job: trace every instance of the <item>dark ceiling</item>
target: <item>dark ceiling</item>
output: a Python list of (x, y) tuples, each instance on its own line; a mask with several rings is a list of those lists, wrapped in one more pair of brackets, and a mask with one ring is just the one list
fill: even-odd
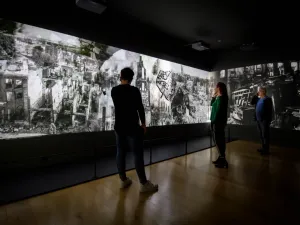
[[(196, 67), (207, 70), (225, 68), (233, 66), (240, 66), (258, 61), (282, 60), (295, 58), (300, 50), (300, 38), (297, 2), (287, 0), (278, 4), (270, 0), (260, 1), (256, 0), (250, 1), (227, 0), (222, 2), (214, 0), (200, 0), (196, 1), (188, 0), (179, 0), (171, 2), (166, 0), (107, 0), (108, 9), (100, 15), (78, 8), (75, 4), (75, 0), (68, 0), (36, 1), (29, 0), (25, 1), (1, 3), (0, 17), (34, 25), (78, 36), (122, 48)], [(191, 49), (185, 45), (201, 40), (210, 45), (211, 50), (200, 52)], [(240, 45), (255, 43), (258, 49), (250, 51), (240, 51)], [(18, 14), (17, 10), (22, 10)]]

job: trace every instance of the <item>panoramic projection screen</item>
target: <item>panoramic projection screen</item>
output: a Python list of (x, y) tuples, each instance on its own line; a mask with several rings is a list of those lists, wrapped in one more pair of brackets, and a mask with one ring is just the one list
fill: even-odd
[(227, 85), (229, 97), (229, 106), (230, 106), (228, 122), (230, 124), (243, 125), (256, 125), (254, 118), (255, 109), (253, 105), (250, 104), (253, 96), (258, 92), (258, 88), (262, 86), (266, 88), (267, 94), (273, 101), (273, 120), (270, 127), (294, 130), (300, 130), (300, 84), (299, 61), (285, 61), (283, 62), (275, 62), (242, 67), (219, 71), (209, 73), (210, 86), (215, 86), (218, 81), (226, 83)]
[(114, 130), (114, 106), (110, 95), (112, 87), (119, 85), (119, 74), (121, 69), (129, 66), (136, 73), (132, 84), (140, 89), (146, 114), (147, 126), (156, 126), (197, 123), (208, 122), (209, 115), (208, 91), (209, 93), (208, 72), (182, 65), (136, 53), (72, 36), (28, 25), (0, 19), (0, 139), (26, 137), (53, 134)]

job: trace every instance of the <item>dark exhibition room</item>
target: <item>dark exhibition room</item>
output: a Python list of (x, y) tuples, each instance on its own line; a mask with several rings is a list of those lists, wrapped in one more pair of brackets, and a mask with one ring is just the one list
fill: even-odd
[(192, 225), (196, 224), (249, 225), (299, 224), (300, 181), (300, 62), (299, 8), (295, 0), (276, 3), (272, 1), (212, 1), (121, 0), (86, 0), (14, 1), (2, 0), (0, 9), (0, 225)]

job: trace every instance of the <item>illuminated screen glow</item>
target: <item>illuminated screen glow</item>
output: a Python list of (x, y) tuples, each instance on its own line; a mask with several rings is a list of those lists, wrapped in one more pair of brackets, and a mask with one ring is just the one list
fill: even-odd
[(286, 61), (284, 62), (278, 62), (248, 66), (218, 71), (209, 73), (210, 87), (214, 87), (218, 81), (224, 82), (227, 85), (229, 97), (229, 113), (228, 124), (243, 125), (256, 125), (254, 119), (255, 107), (251, 104), (251, 100), (254, 95), (256, 95), (260, 86), (266, 87), (268, 96), (273, 100), (273, 120), (270, 127), (276, 128), (280, 128), (292, 130), (300, 130), (300, 84), (299, 61)]
[(138, 87), (141, 92), (146, 114), (146, 119), (148, 126), (157, 126), (208, 122), (209, 111), (208, 94), (209, 89), (208, 72), (164, 60), (125, 50), (64, 34), (36, 27), (0, 19), (0, 138), (4, 139), (66, 133), (104, 131), (113, 130), (114, 124), (114, 106), (110, 95), (112, 87), (119, 85), (119, 75), (121, 68), (130, 67), (136, 73), (132, 84)]

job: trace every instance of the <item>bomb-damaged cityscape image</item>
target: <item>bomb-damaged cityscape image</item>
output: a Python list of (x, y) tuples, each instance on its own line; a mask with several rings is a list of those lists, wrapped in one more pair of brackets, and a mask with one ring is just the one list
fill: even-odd
[(214, 86), (219, 81), (226, 83), (228, 88), (229, 100), (229, 107), (230, 105), (228, 123), (230, 124), (251, 125), (255, 125), (254, 116), (255, 111), (254, 106), (250, 104), (253, 96), (257, 93), (260, 86), (266, 87), (268, 96), (271, 97), (273, 104), (273, 120), (270, 127), (296, 130), (300, 130), (300, 84), (299, 61), (285, 61), (283, 62), (279, 62), (269, 63), (224, 70), (210, 73), (210, 86)]
[(2, 139), (66, 133), (101, 131), (112, 130), (114, 126), (114, 107), (110, 94), (112, 87), (119, 84), (120, 70), (126, 67), (132, 68), (135, 74), (132, 84), (140, 89), (146, 114), (147, 125), (154, 126), (204, 122), (208, 121), (208, 113), (209, 109), (207, 96), (208, 92), (208, 73), (204, 71), (143, 55), (67, 35), (27, 25), (4, 20), (0, 20), (0, 135)]

